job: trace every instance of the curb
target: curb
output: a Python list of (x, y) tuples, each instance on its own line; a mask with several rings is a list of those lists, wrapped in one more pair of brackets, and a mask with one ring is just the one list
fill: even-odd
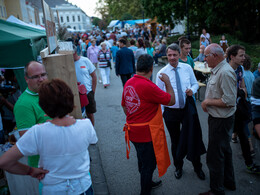
[(99, 149), (98, 144), (94, 144), (96, 145), (90, 145), (89, 147), (89, 151), (91, 159), (90, 166), (90, 170), (92, 181), (92, 186), (94, 190), (94, 194), (97, 195), (108, 195), (110, 194), (108, 188), (106, 179), (103, 168)]

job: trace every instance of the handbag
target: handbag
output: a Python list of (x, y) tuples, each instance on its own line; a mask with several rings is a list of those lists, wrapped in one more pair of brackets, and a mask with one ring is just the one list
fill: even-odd
[(89, 103), (87, 96), (87, 90), (85, 86), (86, 85), (84, 85), (79, 82), (77, 83), (78, 85), (79, 96), (80, 98), (81, 108), (87, 106)]

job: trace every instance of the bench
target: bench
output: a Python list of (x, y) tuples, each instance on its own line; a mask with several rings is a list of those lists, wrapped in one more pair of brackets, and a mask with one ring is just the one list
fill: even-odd
[(201, 102), (202, 100), (200, 98), (200, 91), (201, 87), (206, 87), (206, 84), (198, 81), (199, 87), (199, 88), (196, 95), (197, 97), (195, 98)]
[(168, 61), (167, 56), (163, 56), (159, 58), (158, 59), (158, 64), (163, 65), (169, 64), (168, 63)]

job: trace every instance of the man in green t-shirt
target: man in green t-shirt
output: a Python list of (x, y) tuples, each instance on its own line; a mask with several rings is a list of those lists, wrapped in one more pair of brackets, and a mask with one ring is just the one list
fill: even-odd
[(193, 60), (189, 55), (190, 50), (191, 52), (191, 42), (187, 39), (182, 39), (181, 41), (180, 39), (179, 45), (181, 49), (181, 53), (179, 54), (181, 54), (179, 60), (179, 62), (185, 63), (189, 64), (192, 68), (193, 70), (195, 65)]
[[(46, 120), (50, 119), (41, 108), (39, 105), (39, 99), (38, 92), (40, 84), (47, 79), (47, 74), (44, 65), (41, 64), (35, 61), (30, 61), (25, 67), (25, 79), (28, 85), (27, 89), (25, 90), (19, 98), (14, 107), (14, 113), (18, 130), (21, 137), (29, 128), (36, 124), (47, 122)], [(28, 157), (28, 165), (34, 167), (38, 167), (39, 155), (33, 156)]]

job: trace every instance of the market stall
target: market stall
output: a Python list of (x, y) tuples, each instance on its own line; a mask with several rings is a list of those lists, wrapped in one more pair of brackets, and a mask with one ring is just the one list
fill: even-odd
[(24, 79), (24, 67), (29, 61), (36, 60), (39, 55), (41, 50), (47, 46), (46, 35), (46, 31), (38, 29), (27, 26), (23, 26), (23, 25), (5, 21), (0, 19), (0, 52), (0, 68), (13, 69), (19, 84), (21, 91), (24, 91), (27, 85)]

